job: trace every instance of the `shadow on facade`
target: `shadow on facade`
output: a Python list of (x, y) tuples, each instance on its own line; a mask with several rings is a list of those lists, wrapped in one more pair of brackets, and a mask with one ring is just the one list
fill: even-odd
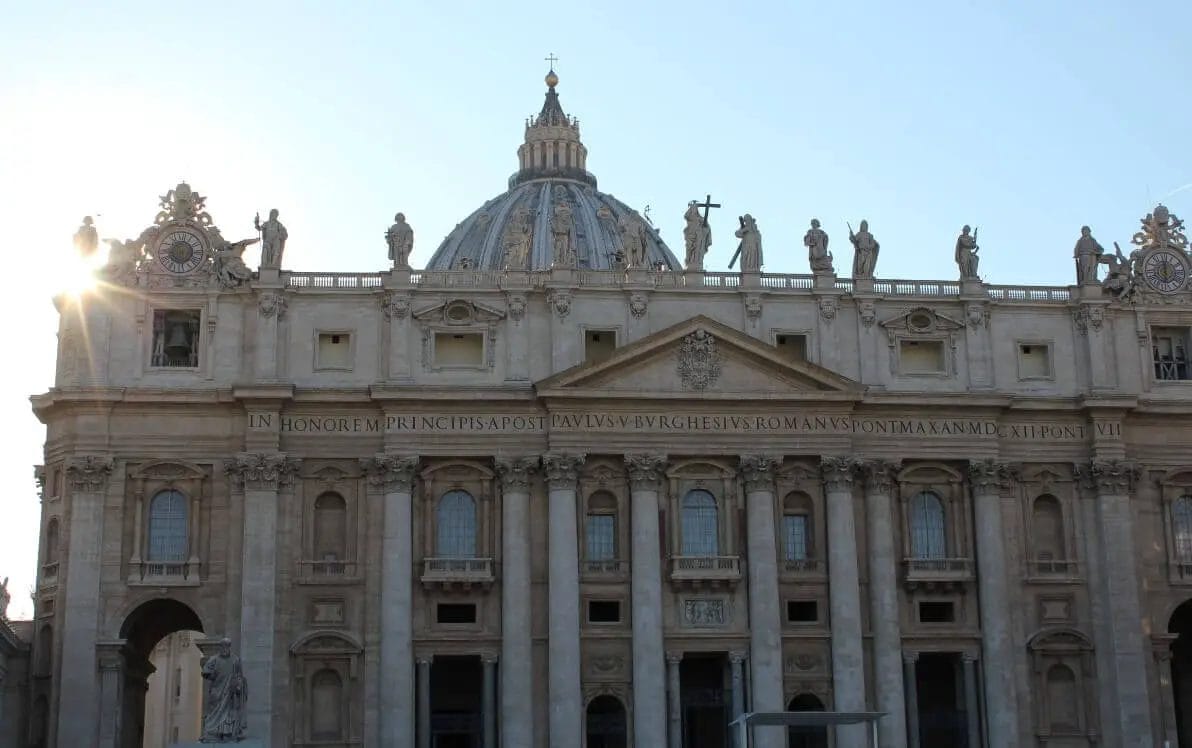
[(154, 669), (149, 660), (156, 645), (168, 635), (182, 631), (203, 632), (203, 627), (199, 617), (189, 606), (175, 600), (157, 599), (142, 604), (129, 614), (120, 630), (120, 638), (126, 642), (122, 650), (123, 666), (119, 672), (123, 681), (117, 689), (121, 733), (115, 743), (123, 748), (142, 748), (145, 730), (145, 704), (149, 676)]

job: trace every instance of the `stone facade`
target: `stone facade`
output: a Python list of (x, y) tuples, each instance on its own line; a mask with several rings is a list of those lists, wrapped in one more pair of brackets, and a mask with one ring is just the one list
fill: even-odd
[[(204, 653), (231, 637), (249, 683), (249, 736), (271, 746), (432, 746), (455, 736), (464, 746), (725, 746), (725, 724), (742, 711), (822, 708), (883, 711), (882, 746), (1154, 746), (1192, 728), (1192, 688), (1181, 639), (1192, 580), (1192, 382), (1158, 346), (1192, 329), (1189, 288), (1116, 295), (1097, 286), (999, 287), (976, 281), (912, 281), (648, 269), (396, 270), (365, 275), (262, 270), (238, 287), (211, 280), (209, 266), (163, 270), (148, 253), (115, 287), (63, 299), (57, 382), (32, 405), (47, 429), (41, 563), (34, 627), (31, 745), (138, 746), (150, 652), (165, 634), (199, 630)], [(836, 746), (864, 746), (865, 732), (840, 729)], [(783, 745), (781, 735), (757, 733), (758, 745)]]

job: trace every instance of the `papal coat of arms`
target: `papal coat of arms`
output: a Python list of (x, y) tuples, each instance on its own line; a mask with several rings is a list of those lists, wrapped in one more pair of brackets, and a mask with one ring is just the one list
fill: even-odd
[(684, 337), (678, 355), (678, 373), (681, 381), (685, 388), (695, 390), (703, 390), (715, 383), (721, 372), (721, 361), (714, 337), (705, 330), (699, 329)]

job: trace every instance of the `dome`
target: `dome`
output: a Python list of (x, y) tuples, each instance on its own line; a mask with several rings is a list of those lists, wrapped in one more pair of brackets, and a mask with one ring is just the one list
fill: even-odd
[(429, 270), (471, 269), (486, 270), (547, 270), (553, 265), (555, 236), (552, 231), (552, 216), (565, 205), (571, 216), (570, 244), (577, 269), (610, 270), (632, 261), (632, 253), (622, 236), (640, 237), (646, 266), (680, 270), (681, 264), (660, 238), (657, 230), (632, 209), (610, 195), (598, 191), (595, 177), (586, 170), (587, 151), (579, 137), (579, 122), (563, 113), (555, 88), (559, 79), (552, 71), (547, 77), (548, 92), (540, 113), (526, 122), (525, 141), (518, 149), (519, 169), (509, 180), (509, 190), (492, 199), (461, 222), (448, 234), (425, 267)]

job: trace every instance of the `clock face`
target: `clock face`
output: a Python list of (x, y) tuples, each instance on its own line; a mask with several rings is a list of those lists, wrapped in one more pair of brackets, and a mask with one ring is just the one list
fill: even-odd
[(193, 271), (202, 263), (205, 257), (203, 241), (197, 234), (189, 230), (177, 228), (168, 230), (158, 243), (156, 255), (161, 265), (168, 271), (179, 274)]
[(1162, 293), (1175, 293), (1183, 288), (1188, 278), (1188, 269), (1186, 261), (1180, 254), (1169, 250), (1159, 250), (1148, 255), (1143, 262), (1143, 275), (1148, 284), (1154, 289)]

